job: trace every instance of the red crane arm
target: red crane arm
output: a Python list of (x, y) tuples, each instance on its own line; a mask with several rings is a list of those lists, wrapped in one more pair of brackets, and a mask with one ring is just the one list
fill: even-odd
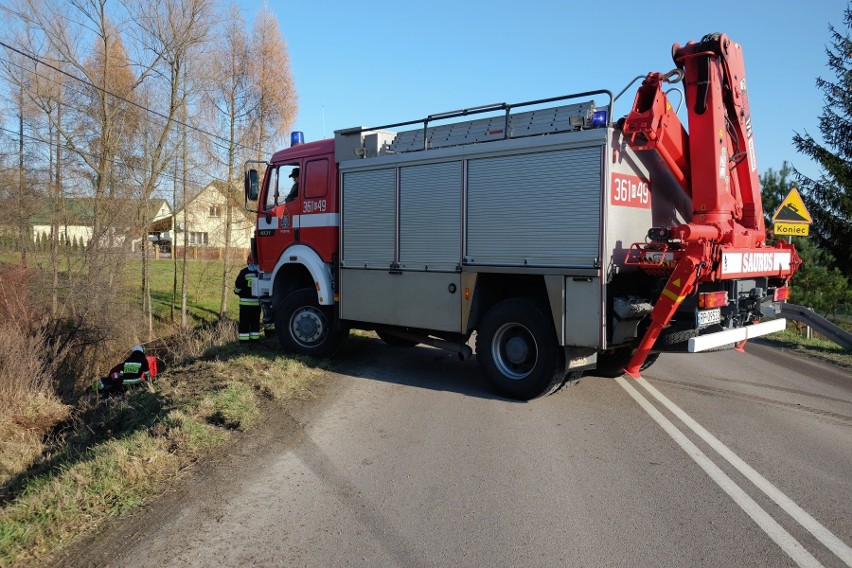
[(801, 264), (794, 247), (785, 243), (767, 247), (742, 48), (723, 34), (709, 34), (699, 42), (690, 42), (682, 47), (676, 43), (672, 50), (674, 62), (683, 74), (689, 131), (687, 135), (662, 90), (662, 83), (672, 81), (673, 74), (650, 73), (638, 91), (633, 107), (622, 127), (629, 145), (636, 150), (653, 150), (659, 154), (674, 177), (692, 201), (693, 213), (690, 223), (672, 227), (652, 229), (656, 242), (633, 244), (628, 258), (647, 271), (659, 270), (659, 264), (651, 261), (648, 253), (670, 249), (677, 262), (649, 317), (651, 323), (624, 371), (635, 378), (659, 334), (669, 323), (685, 297), (693, 293), (702, 282), (762, 276), (788, 280)]
[(743, 247), (762, 246), (765, 242), (765, 229), (747, 88), (742, 48), (724, 34), (712, 34), (704, 37), (701, 42), (690, 42), (682, 47), (677, 44), (673, 45), (673, 60), (684, 73), (689, 132), (689, 139), (692, 173), (693, 223), (718, 225), (722, 233), (720, 241)]
[(624, 123), (623, 130), (631, 147), (637, 150), (655, 150), (667, 165), (673, 176), (693, 203), (692, 227), (673, 228), (674, 235), (699, 235), (738, 247), (756, 247), (765, 244), (765, 229), (742, 53), (741, 47), (723, 34), (712, 34), (697, 42), (673, 46), (673, 59), (683, 74), (689, 131), (688, 136), (663, 91), (663, 83), (677, 81), (677, 71), (668, 74), (650, 73), (638, 91), (633, 106)]

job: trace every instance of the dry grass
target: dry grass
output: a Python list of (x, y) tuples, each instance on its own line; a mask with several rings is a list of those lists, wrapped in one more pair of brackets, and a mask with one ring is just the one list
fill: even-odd
[(71, 412), (71, 408), (45, 393), (36, 392), (26, 396), (16, 396), (16, 409), (8, 413), (4, 411), (0, 419), (0, 486), (36, 462), (46, 449), (45, 432), (49, 432), (55, 425), (67, 419)]
[(57, 364), (63, 359), (64, 348), (50, 341), (45, 331), (37, 326), (37, 317), (29, 313), (25, 295), (26, 288), (17, 287), (26, 274), (21, 271), (14, 274), (4, 273), (0, 278), (0, 410), (0, 486), (32, 464), (44, 452), (44, 437), (54, 426), (69, 416), (71, 409), (60, 401), (54, 391), (52, 383)]
[(158, 358), (169, 364), (181, 363), (200, 358), (213, 347), (222, 346), (237, 339), (236, 325), (229, 321), (221, 321), (214, 324), (188, 329), (182, 329), (176, 326), (172, 333), (163, 334), (163, 339), (155, 343), (152, 348), (157, 354)]
[(93, 450), (87, 457), (52, 475), (43, 476), (10, 507), (5, 508), (0, 519), (0, 564), (9, 565), (30, 564), (46, 555), (71, 539), (79, 532), (91, 528), (93, 521), (124, 513), (143, 502), (144, 497), (178, 472), (181, 461), (169, 448), (169, 438), (152, 438), (142, 431), (123, 438), (109, 441)]
[[(177, 361), (156, 378), (152, 392), (141, 388), (123, 397), (97, 401), (76, 411), (85, 413), (69, 421), (75, 426), (62, 440), (63, 448), (55, 448), (55, 459), (16, 485), (0, 512), (0, 566), (43, 564), (81, 535), (97, 530), (108, 517), (127, 514), (188, 470), (187, 466), (231, 439), (235, 432), (250, 430), (263, 420), (263, 400), (281, 401), (310, 396), (323, 373), (320, 363), (306, 358), (283, 357), (275, 341), (264, 341), (249, 347), (237, 345), (231, 325), (187, 335), (180, 343), (184, 350), (172, 347), (166, 357)], [(188, 356), (215, 342), (225, 342), (202, 352), (196, 359)]]
[(243, 373), (247, 380), (266, 396), (274, 400), (283, 400), (308, 397), (312, 395), (311, 386), (323, 374), (323, 366), (317, 362), (307, 357), (286, 357), (273, 352), (262, 356), (248, 354), (235, 356), (226, 363), (230, 373)]
[(15, 412), (29, 405), (29, 399), (32, 393), (44, 393), (52, 391), (53, 362), (62, 358), (60, 349), (50, 344), (44, 330), (26, 330), (8, 320), (0, 324), (0, 378), (0, 405)]
[[(208, 451), (226, 442), (235, 431), (248, 430), (260, 421), (260, 401), (304, 390), (304, 386), (281, 387), (273, 372), (261, 378), (250, 377), (245, 368), (259, 369), (264, 363), (246, 362), (235, 374), (226, 361), (243, 356), (237, 349), (220, 347), (236, 340), (236, 326), (231, 322), (209, 323), (191, 331), (175, 328), (168, 339), (151, 344), (149, 350), (163, 361), (155, 390), (140, 389), (111, 399), (94, 399), (87, 388), (125, 355), (129, 346), (139, 342), (141, 314), (132, 290), (117, 280), (101, 290), (96, 302), (84, 289), (67, 289), (58, 313), (52, 317), (43, 293), (45, 273), (0, 263), (0, 508), (0, 566), (39, 563), (80, 534), (96, 529), (108, 516), (126, 513)], [(203, 305), (201, 311), (215, 318), (214, 306)]]

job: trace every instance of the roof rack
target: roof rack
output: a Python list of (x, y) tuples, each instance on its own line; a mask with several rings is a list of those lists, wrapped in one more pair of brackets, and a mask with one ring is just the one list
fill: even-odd
[[(610, 125), (613, 96), (609, 90), (596, 90), (512, 104), (498, 103), (430, 115), (426, 118), (368, 128), (358, 127), (337, 131), (338, 138), (358, 134), (360, 140), (364, 134), (364, 145), (354, 149), (357, 156), (364, 157), (411, 152), (514, 138), (550, 134)], [(594, 95), (606, 95), (609, 100), (605, 107), (596, 107), (594, 100), (512, 114), (515, 109), (580, 98), (589, 97)], [(435, 126), (429, 126), (435, 122), (481, 114), (501, 112), (496, 116)], [(387, 130), (411, 125), (423, 125), (417, 129), (391, 133)], [(597, 122), (594, 115), (602, 111), (606, 114), (599, 114)]]

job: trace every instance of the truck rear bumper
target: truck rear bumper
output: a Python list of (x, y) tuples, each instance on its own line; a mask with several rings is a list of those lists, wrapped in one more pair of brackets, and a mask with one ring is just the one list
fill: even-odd
[(783, 318), (773, 320), (748, 326), (700, 336), (688, 340), (688, 352), (700, 352), (749, 339), (784, 330), (786, 327), (787, 320)]

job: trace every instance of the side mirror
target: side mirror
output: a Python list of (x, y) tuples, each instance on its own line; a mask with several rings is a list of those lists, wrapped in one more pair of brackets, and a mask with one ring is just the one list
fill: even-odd
[(244, 184), (245, 197), (247, 201), (257, 201), (259, 194), (259, 189), (258, 172), (254, 169), (250, 169), (245, 173)]

